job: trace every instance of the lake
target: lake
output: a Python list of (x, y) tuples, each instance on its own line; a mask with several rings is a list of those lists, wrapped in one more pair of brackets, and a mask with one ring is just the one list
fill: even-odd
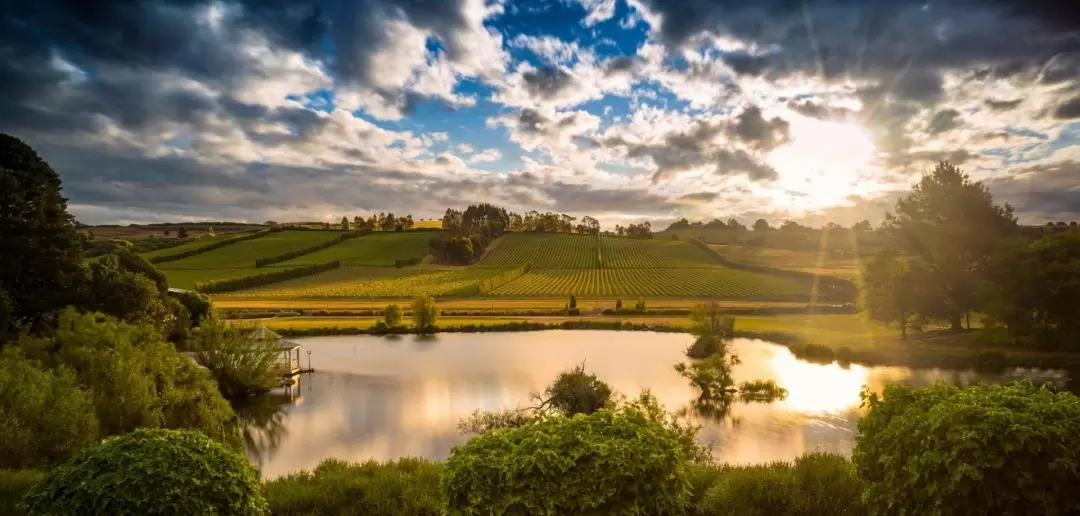
[[(297, 339), (304, 347), (301, 356), (304, 366), (309, 360), (316, 373), (302, 375), (296, 385), (266, 397), (248, 415), (259, 421), (246, 432), (249, 455), (268, 478), (313, 467), (327, 457), (352, 461), (385, 460), (411, 456), (442, 460), (448, 457), (452, 447), (470, 438), (457, 431), (458, 420), (476, 410), (495, 410), (530, 406), (530, 393), (542, 391), (559, 373), (585, 361), (586, 369), (629, 398), (648, 387), (670, 411), (684, 409), (697, 394), (673, 369), (694, 337), (677, 333), (594, 331), (543, 331), (514, 333), (442, 334), (433, 337), (405, 336), (343, 336)], [(969, 370), (823, 365), (796, 359), (787, 348), (763, 341), (736, 339), (731, 348), (743, 361), (735, 370), (736, 380), (773, 379), (790, 393), (786, 400), (768, 404), (735, 404), (722, 420), (702, 420), (701, 440), (711, 444), (716, 459), (732, 463), (757, 463), (791, 459), (808, 451), (821, 450), (849, 455), (860, 410), (860, 391), (864, 385), (877, 391), (890, 381), (922, 386), (940, 379), (960, 386), (983, 381), (996, 382), (1027, 378), (1064, 385), (1068, 379), (1062, 371), (1010, 368), (997, 375)]]

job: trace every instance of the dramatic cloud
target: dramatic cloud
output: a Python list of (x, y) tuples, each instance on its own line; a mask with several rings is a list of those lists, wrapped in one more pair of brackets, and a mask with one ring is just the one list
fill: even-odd
[(206, 218), (274, 219), (339, 217), (345, 213), (410, 209), (420, 218), (472, 201), (491, 201), (519, 210), (546, 209), (603, 213), (610, 221), (669, 220), (684, 216), (820, 220), (872, 215), (938, 160), (953, 160), (1016, 207), (1023, 220), (1080, 218), (1080, 170), (1080, 20), (1067, 2), (990, 0), (983, 2), (892, 0), (877, 2), (582, 0), (521, 4), (496, 0), (178, 0), (81, 2), (39, 0), (3, 3), (0, 12), (0, 130), (27, 140), (60, 172), (75, 214), (89, 222)]

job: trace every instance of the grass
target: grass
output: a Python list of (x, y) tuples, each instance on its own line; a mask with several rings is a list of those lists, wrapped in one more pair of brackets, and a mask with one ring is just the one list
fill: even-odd
[(426, 232), (377, 232), (357, 238), (350, 239), (334, 246), (281, 263), (282, 266), (295, 266), (317, 264), (340, 260), (344, 266), (392, 266), (398, 258), (404, 260), (423, 256), (427, 251), (429, 241), (436, 236), (437, 232), (424, 231)]
[[(268, 257), (328, 241), (336, 237), (340, 233), (332, 231), (282, 231), (250, 240), (229, 245), (179, 260), (159, 264), (158, 268), (167, 276), (171, 287), (191, 289), (199, 281), (227, 279), (257, 274), (273, 268), (290, 268), (291, 266), (279, 264), (263, 269), (254, 268), (255, 259)], [(171, 248), (167, 254), (175, 254), (179, 252), (176, 248)]]
[(214, 236), (204, 236), (200, 237), (195, 240), (179, 245), (145, 253), (141, 255), (148, 259), (160, 256), (164, 256), (177, 254), (201, 248), (214, 243), (231, 238), (235, 237), (240, 233), (231, 233), (229, 234), (218, 234)]
[(855, 281), (860, 277), (861, 261), (856, 255), (848, 252), (838, 252), (780, 249), (741, 245), (709, 245), (720, 255), (733, 262), (791, 270), (841, 278)]

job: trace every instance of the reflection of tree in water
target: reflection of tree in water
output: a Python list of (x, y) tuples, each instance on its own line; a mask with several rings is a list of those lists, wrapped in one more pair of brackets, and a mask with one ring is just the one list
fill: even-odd
[(265, 461), (269, 460), (278, 449), (287, 436), (286, 422), (288, 417), (286, 407), (294, 403), (293, 395), (278, 393), (270, 393), (264, 395), (234, 402), (232, 407), (237, 415), (246, 451), (249, 457), (261, 468)]
[(697, 340), (687, 351), (688, 356), (697, 360), (676, 364), (674, 369), (700, 391), (698, 396), (681, 413), (719, 421), (727, 416), (733, 403), (766, 403), (786, 399), (787, 391), (771, 380), (755, 380), (736, 383), (732, 374), (733, 368), (742, 362), (730, 349), (728, 339), (733, 334), (734, 320), (729, 317), (724, 317), (716, 302), (695, 307), (691, 315)]

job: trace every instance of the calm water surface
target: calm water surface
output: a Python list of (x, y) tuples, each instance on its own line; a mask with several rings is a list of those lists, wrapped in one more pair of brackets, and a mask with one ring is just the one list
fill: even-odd
[[(630, 398), (648, 387), (669, 410), (684, 409), (697, 393), (672, 370), (693, 338), (687, 334), (591, 331), (546, 331), (513, 333), (443, 334), (432, 338), (351, 336), (298, 339), (309, 352), (315, 373), (301, 377), (299, 385), (270, 397), (248, 434), (249, 454), (268, 478), (313, 467), (327, 457), (356, 461), (414, 456), (445, 460), (453, 446), (468, 440), (455, 429), (459, 419), (477, 409), (494, 410), (528, 406), (530, 393), (540, 391), (559, 373), (585, 360), (587, 369)], [(786, 400), (770, 404), (735, 404), (721, 421), (703, 420), (702, 441), (712, 444), (716, 459), (733, 463), (755, 463), (791, 459), (813, 449), (849, 454), (859, 413), (859, 392), (864, 385), (879, 391), (888, 381), (922, 385), (941, 379), (961, 386), (980, 381), (1004, 381), (1027, 377), (1062, 384), (1067, 380), (1062, 372), (1012, 368), (999, 375), (944, 369), (819, 365), (796, 359), (787, 348), (763, 341), (739, 339), (732, 346), (743, 362), (735, 371), (737, 380), (774, 379), (790, 393)]]

